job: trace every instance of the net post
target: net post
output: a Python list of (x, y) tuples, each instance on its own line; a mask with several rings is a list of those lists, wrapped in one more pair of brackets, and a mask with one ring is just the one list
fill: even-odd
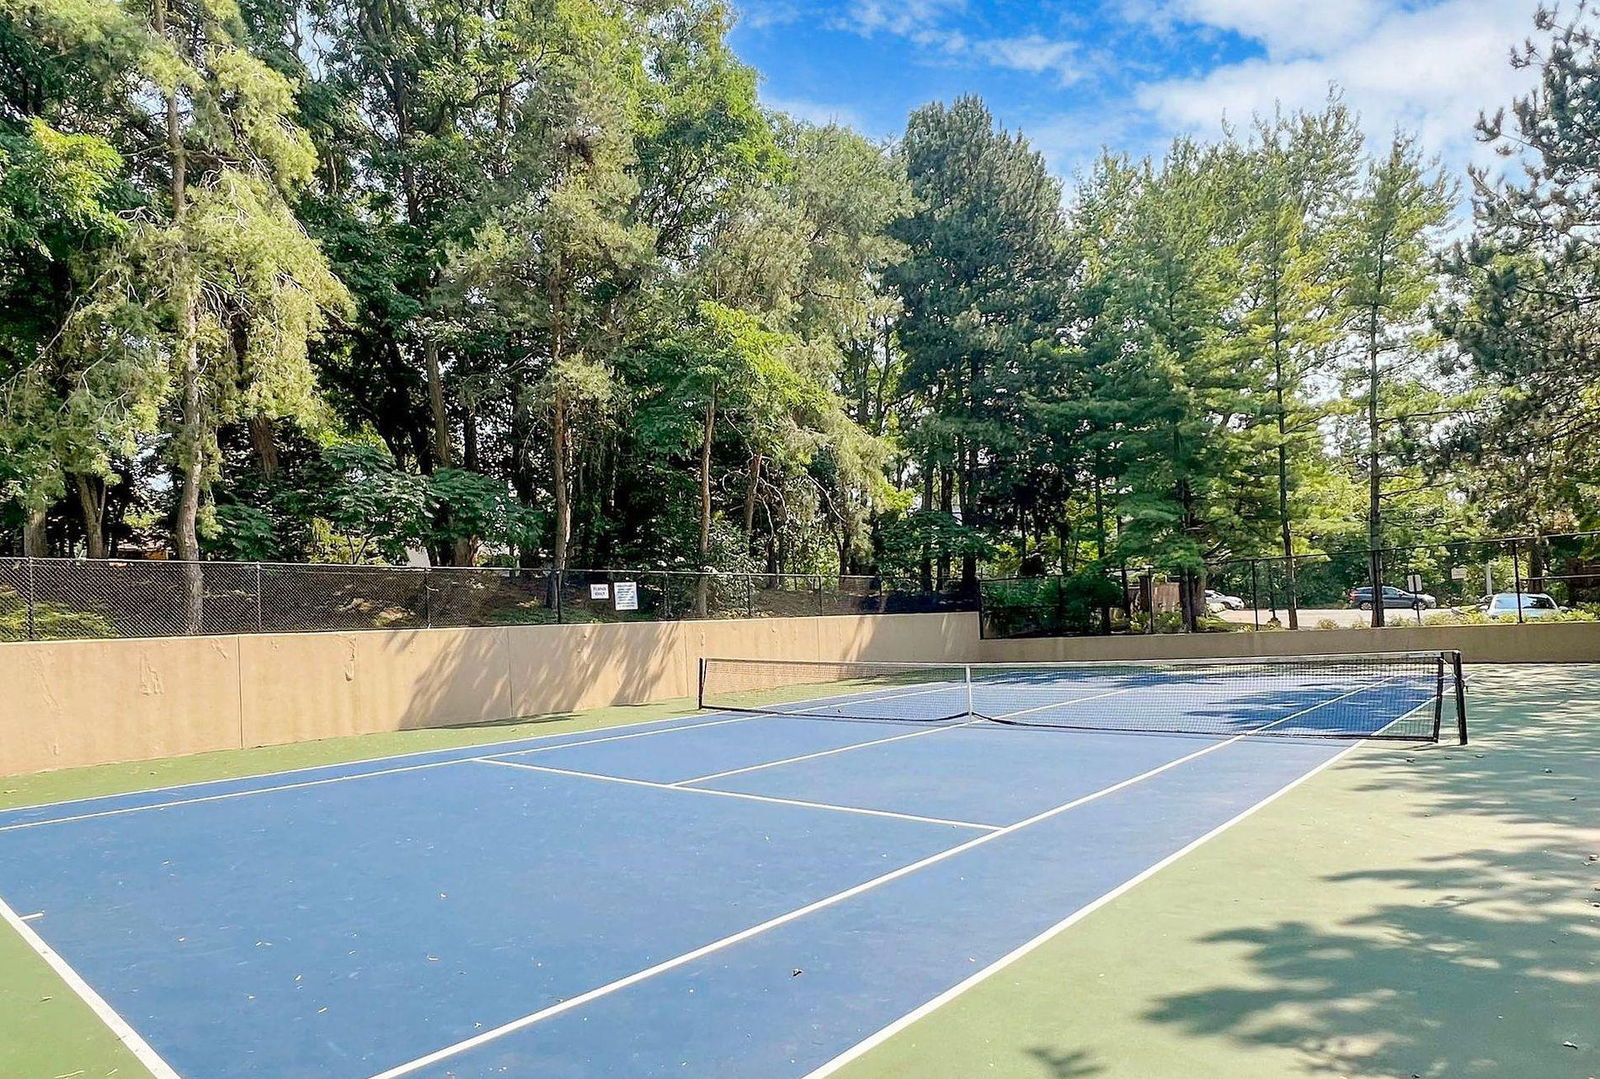
[(974, 703), (972, 676), (972, 669), (970, 664), (963, 666), (964, 678), (966, 690), (967, 715), (970, 717), (976, 715)]
[(707, 661), (706, 657), (700, 657), (697, 662), (697, 707), (700, 711), (705, 709), (705, 693), (707, 670)]
[(1465, 696), (1466, 686), (1463, 668), (1462, 653), (1458, 650), (1451, 653), (1451, 659), (1456, 697), (1456, 712), (1458, 739), (1458, 745), (1468, 745), (1467, 717)]
[(1441, 653), (1435, 662), (1436, 676), (1433, 704), (1433, 711), (1432, 742), (1439, 743), (1441, 734), (1443, 701), (1445, 688), (1445, 669), (1448, 653)]

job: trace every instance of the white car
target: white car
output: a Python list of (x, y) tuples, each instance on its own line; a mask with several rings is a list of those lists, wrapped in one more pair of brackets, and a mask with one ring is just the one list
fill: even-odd
[(1542, 593), (1500, 593), (1490, 597), (1483, 610), (1490, 618), (1517, 618), (1520, 594), (1522, 616), (1525, 620), (1556, 617), (1564, 611), (1550, 595)]
[(1242, 598), (1228, 595), (1212, 590), (1206, 590), (1205, 597), (1207, 607), (1213, 609), (1218, 607), (1229, 610), (1243, 610), (1245, 605)]

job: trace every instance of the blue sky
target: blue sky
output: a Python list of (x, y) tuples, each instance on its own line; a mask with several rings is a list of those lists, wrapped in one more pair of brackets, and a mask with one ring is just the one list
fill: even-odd
[(1019, 3), (966, 0), (733, 0), (741, 18), (732, 38), (738, 53), (762, 73), (764, 102), (809, 120), (837, 120), (880, 139), (898, 134), (909, 111), (924, 102), (978, 92), (1009, 128), (1021, 128), (1063, 176), (1091, 160), (1103, 144), (1138, 155), (1157, 152), (1177, 133), (1216, 134), (1224, 117), (1242, 121), (1275, 105), (1316, 108), (1334, 83), (1363, 117), (1368, 133), (1383, 138), (1398, 125), (1412, 131), (1453, 170), (1492, 159), (1472, 138), (1472, 124), (1481, 109), (1495, 110), (1529, 87), (1530, 75), (1510, 69), (1506, 53), (1530, 33), (1537, 0), (1047, 0)]

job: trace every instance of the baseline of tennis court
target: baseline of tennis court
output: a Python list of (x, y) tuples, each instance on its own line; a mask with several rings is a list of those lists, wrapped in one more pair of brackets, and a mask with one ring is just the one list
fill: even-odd
[[(819, 1077), (880, 1031), (1125, 887), (1346, 752), (1350, 744), (1303, 738), (1049, 730), (964, 720), (927, 724), (791, 715), (702, 714), (587, 735), (568, 734), (0, 813), (0, 887), (7, 920), (80, 985), (159, 1079), (554, 1076)], [(1320, 709), (1351, 709), (1368, 693), (1394, 707), (1392, 685), (1239, 690), (1232, 705), (1255, 725), (1303, 723)], [(838, 693), (828, 705), (929, 687)], [(1372, 709), (1372, 734), (1404, 715)]]

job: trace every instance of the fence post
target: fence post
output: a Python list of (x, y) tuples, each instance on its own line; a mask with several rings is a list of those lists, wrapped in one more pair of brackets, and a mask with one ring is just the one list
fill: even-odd
[(563, 587), (563, 570), (558, 568), (550, 572), (550, 578), (553, 584), (554, 593), (556, 618), (557, 624), (564, 624), (564, 615), (562, 591)]
[(1517, 539), (1512, 539), (1511, 543), (1517, 610), (1517, 622), (1522, 625), (1525, 621), (1523, 610), (1523, 585), (1520, 571), (1519, 546)]
[(36, 639), (36, 621), (35, 616), (36, 594), (36, 562), (34, 558), (30, 557), (25, 559), (28, 569), (27, 599), (26, 603), (27, 611), (26, 617), (27, 637), (30, 641)]
[(263, 576), (261, 563), (258, 561), (254, 566), (255, 619), (256, 632), (263, 632), (263, 605), (262, 594)]
[(1255, 630), (1259, 632), (1261, 628), (1259, 601), (1258, 595), (1259, 589), (1259, 561), (1251, 560), (1251, 603)]
[(744, 575), (746, 599), (745, 605), (747, 618), (755, 618), (754, 584), (754, 580), (753, 576), (749, 574)]
[(424, 582), (423, 601), (424, 624), (426, 628), (433, 629), (432, 618), (432, 605), (431, 601), (432, 591), (432, 568), (431, 564), (423, 568)]

